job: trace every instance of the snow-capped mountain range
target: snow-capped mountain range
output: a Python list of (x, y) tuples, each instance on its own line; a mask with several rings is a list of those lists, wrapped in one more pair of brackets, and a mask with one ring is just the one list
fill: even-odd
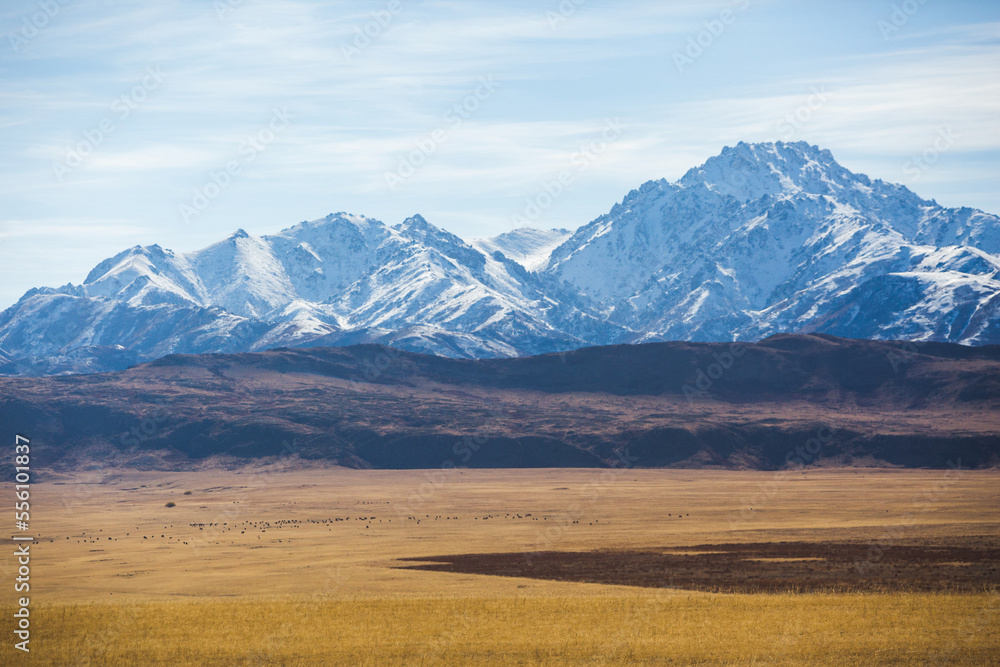
[(416, 215), (393, 227), (363, 216), (340, 213), (295, 225), (271, 236), (254, 237), (242, 230), (203, 250), (179, 254), (155, 245), (130, 248), (97, 265), (80, 285), (33, 289), (0, 315), (0, 372), (13, 374), (109, 371), (175, 352), (253, 351), (277, 347), (380, 342), (405, 349), (455, 357), (498, 357), (560, 351), (589, 345), (670, 340), (721, 341), (759, 339), (778, 332), (821, 332), (856, 338), (951, 341), (969, 344), (1000, 343), (1000, 218), (977, 210), (944, 208), (899, 186), (847, 171), (826, 151), (805, 143), (777, 143), (729, 146), (676, 182), (651, 181), (632, 191), (608, 213), (575, 231), (518, 229), (498, 237), (467, 242)]

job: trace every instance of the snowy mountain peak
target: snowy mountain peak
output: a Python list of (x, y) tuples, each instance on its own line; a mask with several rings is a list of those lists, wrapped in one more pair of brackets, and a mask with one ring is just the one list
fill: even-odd
[(439, 239), (452, 244), (464, 245), (464, 242), (456, 236), (427, 222), (420, 214), (409, 217), (392, 228), (402, 233), (411, 238), (423, 240)]
[(391, 228), (406, 238), (417, 242), (442, 254), (461, 264), (474, 269), (482, 269), (485, 263), (485, 257), (479, 251), (459, 237), (445, 230), (430, 224), (421, 215), (414, 215)]
[(98, 264), (80, 285), (33, 289), (0, 315), (0, 346), (6, 353), (5, 367), (32, 373), (106, 370), (171, 353), (256, 350), (285, 345), (332, 345), (377, 341), (411, 350), (460, 357), (506, 356), (558, 351), (589, 345), (673, 339), (707, 341), (758, 339), (779, 332), (822, 332), (853, 338), (936, 340), (973, 344), (1000, 343), (1000, 217), (972, 209), (948, 209), (920, 198), (906, 188), (850, 172), (825, 151), (808, 143), (774, 143), (729, 146), (676, 182), (648, 180), (606, 213), (575, 231), (519, 228), (492, 238), (466, 241), (416, 215), (391, 227), (373, 218), (341, 212), (291, 226), (273, 235), (256, 237), (243, 230), (197, 252), (175, 253), (157, 245), (132, 247)]
[[(633, 191), (607, 214), (584, 226), (552, 253), (545, 274), (578, 288), (612, 322), (644, 334), (643, 339), (727, 340), (758, 337), (773, 332), (822, 331), (850, 337), (899, 338), (920, 337), (981, 343), (1000, 335), (1000, 287), (992, 262), (1000, 252), (1000, 218), (979, 211), (947, 209), (923, 200), (904, 187), (872, 180), (841, 167), (829, 152), (802, 142), (729, 146), (675, 183), (651, 181)], [(935, 328), (949, 308), (960, 308), (947, 329)], [(955, 248), (977, 249), (991, 259)]]
[(304, 221), (287, 228), (272, 236), (265, 236), (261, 238), (273, 240), (277, 238), (298, 239), (313, 241), (324, 238), (331, 238), (343, 233), (354, 234), (368, 237), (377, 236), (386, 232), (387, 227), (380, 221), (362, 216), (342, 212), (331, 213), (322, 218), (310, 221)]
[(405, 219), (403, 222), (396, 225), (397, 228), (408, 229), (416, 229), (427, 230), (433, 228), (420, 214), (416, 214)]
[(871, 183), (866, 176), (854, 174), (838, 164), (830, 152), (804, 142), (788, 143), (783, 142), (750, 144), (741, 142), (734, 147), (727, 147), (717, 156), (710, 158), (701, 166), (690, 170), (678, 181), (682, 186), (704, 185), (720, 195), (735, 197), (740, 202), (754, 201), (768, 195), (776, 197), (787, 196), (803, 192), (815, 195), (834, 195), (850, 189), (870, 189)]

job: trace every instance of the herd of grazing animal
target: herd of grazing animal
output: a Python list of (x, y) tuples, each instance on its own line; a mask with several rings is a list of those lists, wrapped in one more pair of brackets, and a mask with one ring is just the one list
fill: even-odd
[[(391, 518), (365, 515), (352, 516), (333, 516), (324, 518), (263, 520), (246, 520), (238, 523), (226, 521), (218, 522), (190, 523), (174, 531), (174, 524), (163, 524), (158, 534), (156, 528), (147, 525), (145, 529), (135, 526), (136, 536), (132, 537), (130, 531), (118, 536), (102, 535), (83, 531), (78, 535), (65, 537), (66, 541), (75, 538), (77, 544), (97, 544), (127, 539), (151, 542), (163, 545), (177, 544), (188, 545), (202, 545), (213, 542), (219, 542), (229, 534), (236, 533), (243, 536), (254, 535), (260, 540), (271, 531), (273, 542), (283, 542), (274, 533), (296, 530), (307, 524), (317, 527), (326, 527), (329, 532), (333, 532), (335, 524), (358, 525), (359, 521), (367, 531), (382, 524), (384, 528), (393, 522)], [(535, 516), (531, 513), (514, 513), (466, 516), (464, 520), (483, 521), (540, 521), (557, 520), (557, 517)], [(453, 515), (411, 515), (397, 517), (397, 526), (415, 526), (430, 521), (461, 521), (464, 517)], [(607, 526), (611, 522), (596, 519), (584, 522), (590, 526)], [(390, 505), (389, 501), (357, 501), (359, 505)], [(581, 525), (581, 519), (572, 519), (569, 523)], [(691, 515), (676, 514), (676, 519)], [(228, 518), (234, 512), (223, 512)], [(208, 509), (204, 505), (199, 509)], [(244, 513), (244, 509), (235, 513)], [(98, 533), (105, 532), (101, 528)], [(235, 544), (235, 539), (229, 542)]]

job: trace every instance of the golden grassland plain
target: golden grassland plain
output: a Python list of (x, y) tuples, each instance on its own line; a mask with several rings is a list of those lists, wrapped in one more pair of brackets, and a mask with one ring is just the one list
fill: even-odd
[[(410, 557), (541, 550), (648, 549), (745, 542), (859, 540), (879, 544), (1000, 537), (1000, 472), (862, 469), (793, 471), (780, 473), (682, 470), (529, 470), (365, 471), (330, 468), (289, 471), (266, 469), (178, 473), (94, 472), (50, 478), (32, 486), (32, 533), (38, 536), (31, 559), (31, 655), (15, 651), (10, 631), (0, 649), (1, 664), (75, 665), (462, 664), (973, 664), (1000, 664), (1000, 596), (995, 592), (901, 592), (728, 594), (404, 569)], [(10, 547), (0, 558), (5, 625), (12, 628), (16, 564)]]

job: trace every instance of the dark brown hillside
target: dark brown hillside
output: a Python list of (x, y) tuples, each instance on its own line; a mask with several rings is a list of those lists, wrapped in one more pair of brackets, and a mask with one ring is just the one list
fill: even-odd
[(288, 455), (358, 467), (411, 468), (608, 466), (613, 465), (756, 468), (775, 469), (791, 464), (945, 466), (984, 467), (1000, 463), (1000, 347), (861, 341), (822, 336), (781, 335), (748, 345), (675, 343), (589, 348), (560, 355), (473, 361), (418, 355), (372, 345), (343, 348), (281, 349), (256, 354), (171, 356), (114, 374), (37, 378), (0, 378), (0, 424), (6, 432), (30, 435), (38, 448), (37, 466), (123, 465), (182, 467), (214, 455), (244, 459)]

